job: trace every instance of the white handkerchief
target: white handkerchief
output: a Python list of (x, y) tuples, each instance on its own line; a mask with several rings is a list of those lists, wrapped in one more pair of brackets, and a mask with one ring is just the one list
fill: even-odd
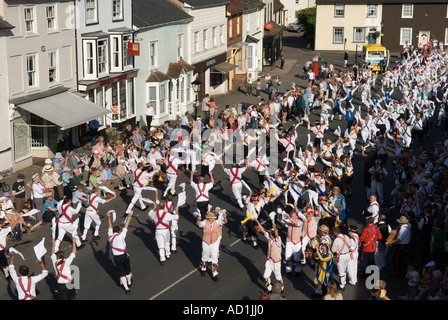
[(9, 250), (9, 252), (15, 252), (13, 253), (20, 255), (18, 256), (22, 256), (21, 257), (24, 261), (25, 259), (22, 253), (21, 253), (17, 250), (16, 249), (11, 247)]
[(77, 219), (73, 222), (72, 236), (74, 237), (78, 234), (77, 233), (79, 222), (79, 218)]
[(109, 212), (112, 216), (112, 223), (114, 223), (116, 219), (116, 211), (114, 210), (109, 210)]
[(180, 207), (186, 203), (186, 192), (184, 191), (178, 194), (178, 207)]
[(56, 237), (56, 219), (57, 218), (53, 217), (52, 222), (52, 228), (51, 226), (52, 234), (52, 238), (55, 239)]
[(34, 251), (37, 258), (37, 260), (41, 260), (41, 259), (45, 254), (47, 251), (44, 245), (45, 239), (45, 237), (43, 237), (43, 238), (40, 242), (40, 243), (35, 246), (34, 247)]
[(183, 190), (181, 191), (185, 191), (185, 189), (186, 183), (185, 182), (180, 184), (179, 183), (179, 187)]
[(35, 214), (39, 212), (40, 212), (40, 211), (36, 209), (33, 209), (27, 213), (22, 215), (22, 217), (27, 217)]
[(116, 195), (115, 194), (115, 192), (114, 192), (108, 188), (104, 186), (99, 186), (99, 189), (101, 189), (108, 193)]

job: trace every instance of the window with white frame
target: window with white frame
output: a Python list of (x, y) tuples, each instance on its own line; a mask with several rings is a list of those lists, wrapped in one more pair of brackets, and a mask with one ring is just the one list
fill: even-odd
[(448, 45), (448, 28), (446, 28), (445, 31), (444, 44), (447, 45)]
[(217, 45), (217, 36), (216, 31), (217, 27), (213, 27), (212, 30), (212, 42), (214, 47), (218, 46)]
[(35, 10), (34, 6), (30, 7), (26, 7), (24, 8), (25, 26), (25, 30), (27, 34), (33, 34), (37, 33), (36, 30), (35, 11)]
[(342, 27), (333, 27), (333, 43), (336, 44), (342, 44), (344, 41), (344, 28)]
[(161, 83), (160, 86), (159, 99), (160, 103), (159, 108), (159, 113), (162, 114), (166, 113), (167, 111), (167, 83)]
[(412, 28), (400, 28), (400, 45), (405, 45), (406, 43), (407, 42), (409, 46), (410, 45), (412, 44)]
[(96, 76), (96, 72), (95, 53), (95, 41), (93, 40), (86, 40), (82, 43), (84, 43), (83, 50), (84, 48), (84, 77), (87, 78), (92, 78)]
[(49, 74), (49, 82), (52, 83), (58, 82), (58, 59), (57, 50), (53, 50), (48, 52), (48, 56)]
[(344, 17), (345, 13), (345, 5), (343, 4), (335, 4), (334, 7), (334, 17)]
[(97, 41), (97, 51), (98, 71), (98, 75), (104, 74), (109, 72), (108, 67), (108, 50), (107, 46), (108, 46), (107, 40), (103, 39)]
[(354, 28), (353, 29), (353, 42), (362, 43), (366, 42), (365, 41), (365, 36), (366, 28), (360, 27), (356, 27)]
[(236, 34), (239, 35), (241, 34), (241, 15), (238, 15), (236, 21), (237, 19), (236, 30)]
[[(157, 107), (156, 109), (157, 103), (157, 87), (155, 86), (149, 86), (148, 89), (148, 101), (151, 106), (153, 106), (155, 111), (157, 112)], [(157, 115), (159, 114), (157, 113), (156, 113)]]
[(124, 35), (123, 38), (123, 68), (129, 67), (133, 67), (134, 61), (134, 57), (133, 56), (128, 54), (128, 51), (129, 43), (133, 42), (132, 41), (132, 35)]
[(188, 72), (186, 76), (186, 100), (187, 102), (191, 101), (191, 90), (192, 84), (191, 86), (192, 78), (192, 72)]
[(414, 5), (412, 4), (403, 4), (402, 7), (402, 18), (413, 18), (413, 13)]
[(97, 8), (97, 0), (85, 0), (85, 6), (86, 24), (98, 23)]
[(252, 70), (256, 69), (256, 64), (255, 59), (256, 61), (255, 52), (255, 44), (251, 43), (249, 43), (247, 48), (248, 52), (247, 54), (248, 62), (248, 70)]
[(367, 5), (367, 12), (366, 17), (369, 18), (377, 18), (378, 10), (378, 5), (374, 4), (372, 5)]
[(36, 62), (37, 56), (36, 54), (31, 54), (26, 56), (26, 66), (28, 82), (28, 87), (33, 88), (31, 87), (36, 87), (38, 86), (37, 71), (37, 66)]
[(122, 63), (121, 54), (121, 37), (117, 35), (112, 35), (111, 38), (111, 71), (121, 71), (121, 61)]
[(228, 36), (230, 40), (233, 36), (233, 19), (229, 19), (228, 28)]
[(203, 31), (203, 48), (204, 50), (208, 49), (208, 30), (206, 29), (204, 30)]
[(222, 46), (225, 42), (224, 29), (224, 25), (221, 25), (220, 28), (220, 43)]
[(122, 0), (113, 0), (112, 3), (112, 16), (113, 20), (122, 20), (123, 18), (123, 5)]
[(194, 34), (194, 48), (195, 52), (199, 52), (199, 33), (197, 30)]
[(57, 29), (56, 16), (56, 9), (55, 5), (48, 5), (47, 4), (46, 9), (47, 28), (49, 31), (53, 31)]
[(184, 44), (183, 46), (184, 40), (184, 34), (178, 34), (178, 38), (177, 53), (177, 59), (178, 61), (182, 58), (184, 57)]
[(158, 47), (158, 43), (157, 41), (154, 41), (150, 42), (150, 69), (156, 69), (158, 66)]

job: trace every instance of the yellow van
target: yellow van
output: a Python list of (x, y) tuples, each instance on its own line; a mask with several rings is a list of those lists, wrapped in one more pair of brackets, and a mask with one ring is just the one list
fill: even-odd
[(386, 71), (389, 65), (390, 57), (390, 55), (389, 50), (385, 49), (387, 48), (380, 44), (365, 44), (363, 45), (362, 54), (362, 62), (364, 63), (368, 63), (370, 62), (373, 67), (373, 71), (380, 71), (380, 62), (385, 56), (387, 60), (385, 68)]

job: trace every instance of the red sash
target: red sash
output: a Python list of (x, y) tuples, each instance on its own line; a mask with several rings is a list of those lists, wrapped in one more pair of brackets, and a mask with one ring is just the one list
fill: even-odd
[(232, 179), (230, 188), (232, 188), (232, 186), (235, 182), (236, 181), (241, 181), (241, 179), (242, 178), (238, 177), (238, 167), (236, 170), (236, 173), (233, 172), (233, 169), (230, 170), (230, 172), (233, 177)]
[(72, 219), (67, 215), (67, 210), (69, 207), (69, 205), (66, 205), (64, 209), (64, 206), (62, 205), (61, 207), (62, 211), (61, 213), (56, 220), (56, 223), (59, 223), (59, 220), (63, 217), (64, 217), (70, 222), (68, 223), (73, 223)]
[(140, 181), (139, 179), (143, 173), (143, 171), (141, 171), (137, 176), (135, 171), (134, 174), (134, 182), (137, 182), (140, 187), (143, 187), (143, 185)]
[(64, 260), (60, 266), (60, 270), (58, 267), (57, 262), (55, 262), (55, 269), (57, 273), (56, 280), (57, 280), (61, 277), (66, 280), (70, 282), (71, 284), (72, 280), (72, 279), (62, 274), (63, 269), (65, 264), (65, 262)]
[(168, 229), (170, 229), (170, 225), (164, 222), (163, 221), (164, 217), (166, 216), (167, 212), (163, 211), (163, 212), (162, 216), (159, 216), (159, 211), (156, 212), (157, 222), (155, 224), (156, 229), (159, 225), (160, 225)]
[(201, 196), (205, 197), (208, 201), (209, 199), (204, 193), (206, 186), (204, 182), (203, 184), (203, 186), (202, 191), (199, 187), (199, 185), (197, 185), (197, 188), (200, 193), (196, 198), (195, 200), (197, 201)]
[(127, 252), (127, 248), (122, 249), (114, 247), (113, 244), (113, 242), (116, 236), (118, 236), (118, 234), (116, 234), (109, 237), (109, 242), (112, 249), (117, 251), (126, 253)]
[(92, 208), (98, 213), (98, 208), (94, 206), (93, 205), (92, 203), (96, 198), (98, 196), (94, 195), (93, 199), (91, 194), (89, 197), (89, 200), (90, 204), (88, 205), (88, 209), (89, 207)]
[(25, 290), (25, 289), (22, 282), (22, 278), (18, 278), (19, 285), (24, 293), (25, 295), (25, 297), (21, 300), (27, 300), (25, 299), (29, 298), (33, 300), (37, 297), (31, 295), (30, 293), (31, 285), (31, 277), (28, 277), (28, 283), (27, 290)]
[(174, 160), (172, 161), (169, 160), (169, 156), (167, 159), (168, 163), (168, 165), (166, 169), (168, 171), (169, 168), (172, 168), (175, 172), (176, 176), (177, 175), (179, 174), (177, 169), (172, 165), (174, 164), (172, 164)]

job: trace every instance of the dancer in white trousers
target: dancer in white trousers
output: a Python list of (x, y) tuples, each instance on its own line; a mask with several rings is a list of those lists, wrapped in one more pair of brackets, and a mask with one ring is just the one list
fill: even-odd
[(86, 210), (84, 221), (84, 228), (83, 233), (81, 239), (82, 241), (86, 241), (87, 234), (93, 221), (95, 223), (94, 238), (92, 239), (96, 240), (99, 239), (99, 231), (101, 223), (99, 212), (99, 204), (104, 204), (109, 202), (116, 198), (116, 195), (106, 200), (101, 198), (99, 194), (101, 189), (95, 188), (92, 189), (92, 194), (90, 194), (88, 198), (89, 202), (88, 206)]
[(356, 285), (357, 283), (358, 257), (359, 255), (358, 249), (359, 251), (359, 236), (357, 232), (358, 230), (356, 226), (350, 225), (348, 229), (348, 233), (350, 240), (349, 244), (350, 250), (350, 260), (348, 264), (347, 273), (348, 279), (350, 284), (352, 285)]
[(339, 283), (340, 289), (344, 290), (346, 282), (348, 267), (350, 260), (350, 240), (348, 236), (341, 233), (340, 227), (334, 227), (333, 231), (335, 238), (332, 245), (331, 250), (334, 255), (339, 277), (340, 278)]
[(73, 235), (73, 237), (76, 241), (76, 246), (81, 248), (82, 244), (81, 241), (76, 232), (74, 232), (73, 220), (73, 216), (79, 213), (79, 212), (82, 207), (82, 203), (80, 199), (76, 208), (72, 208), (72, 199), (65, 198), (59, 202), (58, 207), (59, 211), (59, 215), (56, 220), (56, 223), (58, 227), (58, 236), (55, 242), (55, 251), (59, 251), (60, 245), (66, 233)]
[(138, 200), (142, 211), (146, 209), (144, 202), (151, 203), (155, 203), (150, 199), (142, 197), (142, 191), (144, 190), (155, 191), (156, 195), (156, 201), (158, 198), (158, 192), (157, 188), (146, 186), (152, 178), (155, 173), (154, 169), (151, 173), (143, 170), (143, 163), (139, 163), (134, 173), (134, 181), (133, 185), (134, 195), (130, 203), (127, 208), (126, 213), (132, 212), (133, 208)]
[(178, 215), (171, 214), (165, 211), (165, 203), (160, 201), (159, 206), (159, 210), (156, 210), (157, 206), (155, 203), (153, 209), (149, 211), (148, 215), (150, 219), (154, 221), (155, 225), (155, 237), (159, 251), (159, 260), (161, 265), (164, 265), (165, 261), (170, 258), (171, 253), (170, 246), (170, 239), (171, 235), (170, 228), (170, 221), (178, 219)]
[(232, 191), (237, 201), (240, 208), (240, 209), (244, 209), (244, 205), (242, 197), (242, 191), (243, 185), (247, 187), (248, 187), (246, 183), (242, 180), (242, 176), (245, 171), (248, 167), (248, 163), (246, 160), (246, 166), (244, 167), (239, 167), (234, 164), (231, 169), (229, 169), (225, 168), (223, 162), (221, 162), (222, 167), (224, 172), (229, 176), (230, 180), (230, 187), (229, 187)]
[(284, 286), (283, 279), (281, 273), (282, 242), (274, 223), (272, 224), (273, 228), (268, 231), (265, 230), (258, 220), (256, 220), (259, 227), (261, 233), (264, 234), (268, 241), (268, 247), (267, 260), (265, 264), (265, 270), (263, 276), (265, 280), (265, 285), (267, 290), (270, 291), (272, 290), (272, 286), (270, 278), (273, 272), (275, 279), (282, 285), (282, 291), (284, 290)]

